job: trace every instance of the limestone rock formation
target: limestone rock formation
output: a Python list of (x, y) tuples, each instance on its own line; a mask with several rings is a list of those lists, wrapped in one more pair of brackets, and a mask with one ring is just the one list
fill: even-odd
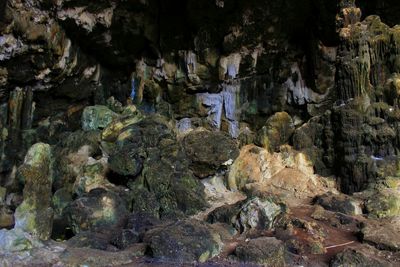
[(400, 213), (400, 108), (400, 37), (399, 2), (394, 0), (303, 0), (201, 0), (80, 1), (68, 0), (2, 0), (0, 7), (0, 265), (11, 266), (100, 266), (145, 265), (154, 260), (156, 265), (196, 264), (200, 262), (211, 265), (259, 264), (285, 266), (399, 265), (398, 217)]
[(24, 164), (18, 169), (18, 174), (21, 180), (24, 184), (24, 201), (17, 207), (15, 214), (15, 228), (29, 233), (41, 239), (46, 240), (50, 238), (52, 230), (53, 210), (51, 206), (52, 183), (53, 179), (51, 171), (51, 149), (48, 144), (38, 143), (30, 148), (25, 158)]

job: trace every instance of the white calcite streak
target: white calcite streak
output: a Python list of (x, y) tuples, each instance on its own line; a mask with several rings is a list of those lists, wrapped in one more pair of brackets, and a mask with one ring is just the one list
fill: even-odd
[(224, 115), (227, 120), (229, 124), (229, 134), (236, 139), (239, 135), (239, 115), (237, 99), (240, 92), (240, 83), (235, 81), (235, 84), (222, 83), (222, 92), (216, 94), (206, 93), (202, 93), (198, 94), (198, 101), (209, 108), (208, 114), (208, 118), (210, 122), (211, 126), (217, 129), (221, 129), (222, 116)]

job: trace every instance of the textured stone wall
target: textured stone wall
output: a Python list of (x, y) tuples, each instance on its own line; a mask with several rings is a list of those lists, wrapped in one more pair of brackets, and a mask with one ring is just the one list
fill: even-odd
[[(380, 165), (391, 164), (397, 156), (398, 108), (398, 27), (391, 28), (380, 21), (379, 17), (362, 17), (361, 9), (368, 15), (371, 10), (376, 10), (389, 25), (395, 25), (394, 11), (387, 8), (391, 1), (361, 3), (359, 9), (352, 0), (342, 1), (315, 0), (301, 1), (200, 1), (188, 0), (160, 1), (151, 0), (131, 1), (45, 1), (9, 0), (1, 2), (0, 15), (0, 100), (2, 111), (0, 149), (3, 159), (0, 171), (4, 184), (15, 165), (19, 163), (30, 145), (39, 141), (55, 144), (60, 133), (78, 128), (82, 109), (88, 105), (109, 103), (107, 99), (112, 96), (121, 102), (132, 101), (146, 112), (156, 112), (167, 116), (185, 129), (200, 127), (225, 131), (233, 137), (250, 143), (253, 135), (270, 134), (274, 130), (260, 131), (274, 113), (286, 111), (293, 120), (294, 134), (283, 140), (307, 152), (313, 160), (316, 170), (322, 174), (339, 175), (343, 191), (350, 192), (362, 190), (370, 181), (382, 176)], [(274, 144), (272, 149), (279, 149), (280, 142), (259, 137), (263, 145)]]

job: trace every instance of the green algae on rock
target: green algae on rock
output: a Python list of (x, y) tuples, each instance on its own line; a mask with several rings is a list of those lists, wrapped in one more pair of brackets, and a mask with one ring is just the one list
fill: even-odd
[(18, 206), (15, 213), (15, 228), (28, 232), (41, 239), (45, 240), (49, 239), (52, 231), (53, 211), (51, 207), (52, 184), (53, 180), (51, 169), (52, 169), (51, 162), (52, 155), (50, 145), (42, 143), (37, 143), (30, 148), (28, 152), (23, 165), (18, 169), (18, 173), (20, 180), (24, 181), (24, 200), (21, 205)]
[(85, 108), (82, 115), (82, 129), (85, 131), (95, 130), (102, 129), (106, 128), (114, 119), (118, 117), (118, 114), (114, 112), (107, 107), (105, 106), (97, 105), (95, 106), (90, 106)]

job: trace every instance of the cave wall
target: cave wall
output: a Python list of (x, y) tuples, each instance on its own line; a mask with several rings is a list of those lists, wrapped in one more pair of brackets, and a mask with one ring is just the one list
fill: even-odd
[(2, 132), (0, 142), (2, 183), (6, 182), (14, 166), (19, 164), (27, 148), (36, 141), (44, 141), (54, 145), (61, 133), (77, 129), (83, 108), (88, 105), (105, 104), (111, 96), (124, 103), (130, 98), (144, 111), (161, 113), (176, 121), (178, 127), (204, 127), (228, 132), (234, 138), (249, 140), (248, 130), (256, 134), (274, 112), (286, 111), (293, 119), (296, 129), (288, 142), (298, 149), (307, 152), (319, 174), (340, 176), (342, 190), (349, 193), (364, 189), (369, 182), (389, 173), (380, 170), (396, 165), (398, 137), (398, 29), (387, 26), (376, 17), (362, 17), (362, 13), (369, 15), (376, 11), (391, 26), (396, 25), (395, 10), (386, 8), (390, 1), (365, 1), (355, 4), (354, 0), (331, 1), (327, 0), (287, 1), (193, 0), (131, 0), (127, 1), (43, 0), (39, 1), (19, 0), (3, 0), (0, 4), (0, 125)]

